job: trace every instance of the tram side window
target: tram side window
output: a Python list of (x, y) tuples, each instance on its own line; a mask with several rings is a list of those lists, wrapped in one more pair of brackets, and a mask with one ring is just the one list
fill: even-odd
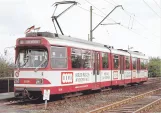
[(141, 59), (139, 58), (137, 58), (137, 71), (140, 71), (141, 67)]
[(81, 62), (82, 58), (81, 53), (81, 49), (77, 49), (73, 48), (71, 50), (71, 56), (72, 68), (81, 68)]
[(67, 68), (67, 51), (66, 47), (62, 47), (52, 46), (51, 49), (51, 67), (54, 68)]
[(108, 64), (108, 53), (102, 53), (102, 68), (105, 69), (109, 67)]
[(141, 69), (144, 69), (145, 68), (144, 61), (143, 59), (140, 59), (141, 67)]
[(82, 60), (83, 68), (87, 68), (85, 69), (91, 68), (91, 51), (87, 50), (82, 50)]
[(114, 68), (117, 69), (119, 68), (119, 56), (118, 55), (114, 55), (114, 60), (113, 58), (114, 62), (113, 60), (114, 64)]
[(145, 65), (144, 69), (147, 69), (148, 65), (148, 60), (144, 60), (144, 67)]
[(126, 69), (130, 69), (130, 57), (126, 57), (125, 62), (126, 60)]
[(143, 59), (141, 59), (141, 69), (147, 69), (147, 67), (148, 61)]
[(91, 68), (95, 67), (94, 66), (94, 55), (92, 50), (91, 52)]
[(136, 69), (136, 65), (137, 61), (136, 63), (136, 58), (132, 58), (133, 69)]

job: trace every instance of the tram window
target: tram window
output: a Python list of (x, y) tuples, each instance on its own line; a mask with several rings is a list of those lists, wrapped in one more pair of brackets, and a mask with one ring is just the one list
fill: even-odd
[(126, 69), (129, 69), (130, 67), (130, 57), (126, 57), (125, 62), (126, 60)]
[(87, 50), (82, 50), (82, 60), (83, 68), (91, 68), (91, 51)]
[(72, 68), (81, 68), (81, 59), (82, 61), (81, 53), (81, 49), (77, 49), (73, 48), (71, 50), (71, 56)]
[(119, 68), (119, 56), (118, 55), (114, 55), (114, 60), (113, 58), (114, 62), (114, 68), (117, 69)]
[(91, 68), (93, 68), (94, 70), (95, 66), (94, 68), (95, 59), (95, 55), (93, 51), (91, 51)]
[(140, 58), (137, 58), (137, 66), (136, 67), (137, 71), (140, 71), (141, 68), (139, 67), (141, 67)]
[(21, 49), (19, 52), (19, 53), (16, 63), (18, 67), (23, 68), (34, 68), (38, 67), (40, 68), (44, 68), (46, 67), (48, 62), (46, 61), (48, 61), (47, 57), (48, 57), (47, 51), (44, 49), (37, 49), (31, 48), (33, 49)]
[(136, 69), (136, 65), (137, 61), (136, 63), (136, 58), (132, 58), (133, 69)]
[(144, 60), (144, 69), (147, 69), (148, 64), (148, 60)]
[(102, 53), (102, 67), (103, 69), (108, 68), (108, 53)]
[(143, 59), (141, 59), (141, 69), (147, 69), (147, 67), (148, 61)]
[(52, 46), (51, 49), (51, 67), (54, 68), (67, 68), (67, 51), (66, 47), (60, 47)]
[(145, 68), (144, 64), (144, 60), (142, 59), (140, 59), (141, 67), (141, 69), (144, 69)]

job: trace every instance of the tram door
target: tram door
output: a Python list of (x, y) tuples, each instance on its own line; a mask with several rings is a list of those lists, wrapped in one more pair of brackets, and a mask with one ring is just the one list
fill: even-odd
[(140, 78), (140, 60), (141, 59), (137, 58), (137, 63), (136, 67), (137, 71), (136, 78)]
[(94, 52), (93, 56), (94, 55), (93, 69), (93, 75), (95, 79), (94, 81), (95, 81), (94, 89), (96, 89), (100, 88), (101, 82), (100, 84), (101, 80), (100, 69), (100, 57), (99, 52)]
[(124, 84), (125, 80), (124, 82), (124, 56), (122, 55), (120, 55), (120, 74), (121, 78), (119, 79), (123, 82), (120, 83)]

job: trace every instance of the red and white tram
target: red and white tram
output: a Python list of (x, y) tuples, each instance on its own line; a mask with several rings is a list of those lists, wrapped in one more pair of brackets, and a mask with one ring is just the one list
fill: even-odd
[(146, 82), (148, 79), (148, 72), (146, 67), (147, 61), (147, 57), (143, 54), (139, 52), (135, 52), (119, 49), (113, 49), (113, 47), (97, 43), (79, 39), (51, 33), (47, 32), (39, 32), (35, 33), (27, 33), (26, 37), (17, 39), (16, 46), (16, 63), (17, 67), (15, 70), (14, 79), (15, 77), (14, 84), (15, 96), (19, 96), (25, 94), (26, 91), (28, 97), (35, 96), (43, 94), (45, 89), (50, 89), (50, 95), (84, 91), (87, 90), (94, 90), (114, 86)]

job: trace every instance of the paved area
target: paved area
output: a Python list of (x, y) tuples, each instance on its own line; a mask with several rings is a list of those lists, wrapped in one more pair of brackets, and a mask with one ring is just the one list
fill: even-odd
[(9, 98), (13, 98), (14, 96), (14, 92), (10, 92), (8, 93), (0, 93), (0, 100)]

